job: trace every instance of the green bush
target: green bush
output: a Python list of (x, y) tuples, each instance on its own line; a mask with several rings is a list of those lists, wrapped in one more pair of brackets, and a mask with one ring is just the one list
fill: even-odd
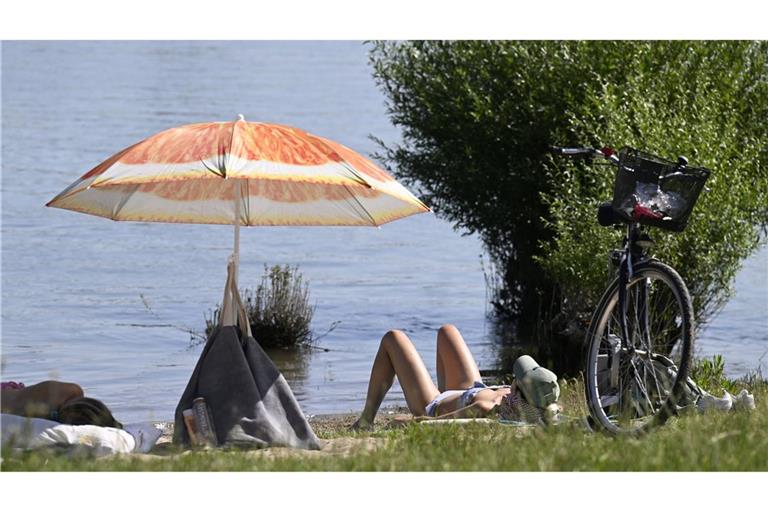
[(690, 287), (699, 326), (720, 309), (730, 295), (732, 282), (742, 260), (757, 249), (768, 222), (768, 42), (722, 42), (512, 41), (374, 42), (370, 55), (376, 81), (386, 95), (391, 121), (402, 129), (402, 142), (382, 147), (381, 161), (397, 176), (421, 191), (424, 201), (463, 232), (479, 234), (503, 283), (493, 302), (499, 317), (514, 321), (517, 340), (538, 342), (542, 359), (561, 371), (578, 370), (582, 364), (578, 353), (590, 315), (609, 277), (607, 252), (621, 243), (621, 233), (597, 226), (596, 206), (612, 197), (613, 175), (611, 168), (552, 158), (547, 149), (552, 145), (631, 146), (672, 159), (685, 154), (693, 165), (706, 166), (714, 171), (684, 233), (676, 234), (653, 230), (655, 256), (677, 268)]
[[(312, 341), (311, 321), (314, 313), (314, 307), (310, 305), (308, 285), (303, 282), (303, 278), (297, 267), (285, 266), (274, 266), (268, 269), (266, 264), (261, 282), (255, 290), (245, 289), (241, 293), (255, 339), (265, 348), (291, 348), (309, 345)], [(219, 322), (220, 306), (217, 306), (210, 317), (206, 317), (206, 338)]]

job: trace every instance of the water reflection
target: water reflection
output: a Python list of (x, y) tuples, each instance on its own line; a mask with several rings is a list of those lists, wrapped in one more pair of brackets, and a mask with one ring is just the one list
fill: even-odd
[(288, 382), (297, 397), (304, 394), (308, 371), (312, 355), (313, 349), (302, 347), (297, 348), (281, 348), (265, 349), (265, 351)]
[(575, 377), (581, 370), (583, 364), (580, 347), (566, 336), (555, 337), (554, 341), (543, 338), (538, 340), (533, 337), (527, 338), (519, 335), (513, 321), (505, 318), (491, 317), (489, 319), (489, 336), (496, 349), (495, 370), (487, 372), (488, 375), (495, 375), (502, 379), (510, 380), (514, 363), (520, 356), (525, 355), (533, 357), (541, 366), (553, 370), (559, 375), (565, 377)]

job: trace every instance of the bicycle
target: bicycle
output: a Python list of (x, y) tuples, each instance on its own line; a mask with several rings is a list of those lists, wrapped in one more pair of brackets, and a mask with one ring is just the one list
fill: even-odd
[(616, 153), (612, 148), (551, 148), (555, 154), (573, 157), (602, 158), (617, 167), (613, 200), (598, 207), (598, 222), (603, 226), (627, 226), (622, 249), (610, 251), (610, 262), (619, 273), (607, 287), (592, 317), (585, 341), (587, 358), (585, 391), (592, 425), (611, 434), (639, 434), (661, 425), (677, 412), (678, 404), (690, 370), (694, 327), (693, 306), (687, 286), (676, 270), (647, 254), (654, 242), (643, 228), (647, 226), (682, 232), (710, 173), (709, 169), (689, 167), (686, 157), (679, 157), (676, 163), (627, 147)]

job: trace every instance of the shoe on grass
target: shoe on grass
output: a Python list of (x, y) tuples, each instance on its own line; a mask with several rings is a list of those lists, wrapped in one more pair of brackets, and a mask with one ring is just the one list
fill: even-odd
[(703, 393), (697, 404), (698, 412), (707, 412), (712, 410), (723, 411), (729, 411), (733, 405), (733, 398), (726, 390), (722, 398), (718, 398), (706, 392)]
[(733, 404), (732, 406), (734, 410), (754, 410), (756, 407), (755, 402), (754, 395), (750, 393), (745, 389), (742, 389), (738, 394), (733, 397)]

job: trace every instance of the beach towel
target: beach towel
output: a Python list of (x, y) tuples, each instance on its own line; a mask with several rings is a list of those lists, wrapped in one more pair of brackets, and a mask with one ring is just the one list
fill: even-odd
[(232, 262), (230, 262), (219, 324), (210, 335), (175, 412), (174, 442), (189, 445), (190, 440), (183, 418), (183, 411), (192, 408), (194, 399), (203, 397), (208, 407), (218, 444), (257, 448), (280, 446), (320, 450), (320, 444), (299, 406), (288, 383), (252, 335), (247, 316), (238, 292)]
[(33, 418), (7, 414), (1, 414), (0, 419), (2, 444), (13, 449), (26, 450), (45, 448), (57, 448), (69, 453), (77, 453), (98, 456), (133, 453), (147, 453), (154, 447), (162, 432), (153, 422), (139, 422), (124, 425), (122, 429), (89, 425), (70, 425), (39, 418)]

